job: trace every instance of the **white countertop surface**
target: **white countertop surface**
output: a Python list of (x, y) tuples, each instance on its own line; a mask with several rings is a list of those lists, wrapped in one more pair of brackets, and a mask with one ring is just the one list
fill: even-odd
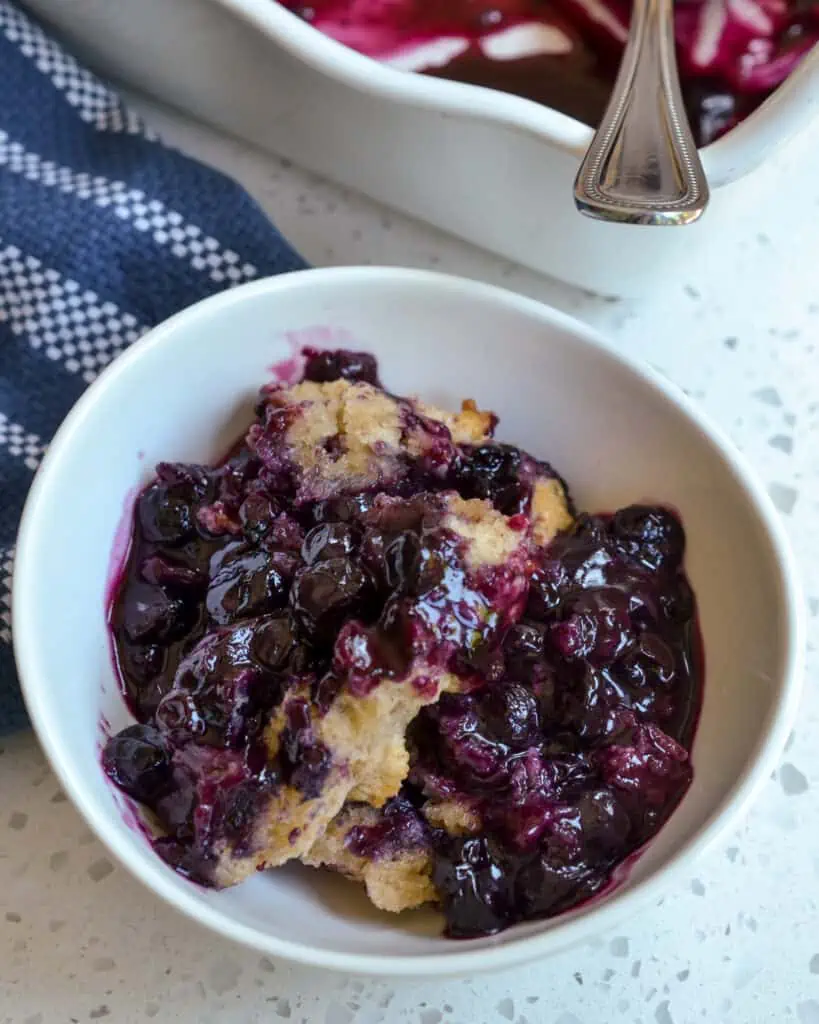
[(735, 224), (734, 264), (705, 280), (697, 269), (634, 302), (613, 302), (580, 293), (494, 258), (174, 115), (151, 108), (145, 112), (168, 140), (240, 178), (308, 261), (321, 265), (376, 263), (432, 268), (484, 279), (537, 297), (598, 326), (628, 352), (648, 360), (686, 389), (732, 437), (761, 474), (782, 514), (801, 563), (810, 611), (807, 692), (783, 761), (745, 823), (726, 843), (696, 864), (690, 878), (619, 931), (537, 965), (487, 977), (438, 982), (371, 982), (277, 964), (209, 934), (165, 906), (112, 862), (61, 793), (30, 733), (0, 742), (0, 1024), (68, 1024), (108, 1018), (117, 1024), (157, 1021), (292, 1024), (654, 1024), (819, 1022), (819, 745), (816, 741), (819, 695), (814, 691), (819, 627), (819, 136), (801, 138), (763, 170), (772, 209), (749, 209), (747, 219)]

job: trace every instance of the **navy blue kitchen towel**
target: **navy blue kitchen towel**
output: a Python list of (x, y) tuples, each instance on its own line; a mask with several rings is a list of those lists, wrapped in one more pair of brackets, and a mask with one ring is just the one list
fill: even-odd
[(10, 610), (15, 536), (26, 494), (49, 439), (83, 390), (107, 364), (154, 324), (209, 294), (258, 277), (301, 268), (304, 263), (240, 186), (221, 174), (163, 145), (107, 85), (85, 69), (14, 3), (0, 0), (0, 735), (26, 723), (11, 650)]

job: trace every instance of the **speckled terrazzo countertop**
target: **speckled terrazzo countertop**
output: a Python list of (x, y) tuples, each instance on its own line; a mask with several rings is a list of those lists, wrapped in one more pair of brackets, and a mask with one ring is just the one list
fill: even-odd
[(819, 183), (815, 170), (819, 136), (800, 140), (762, 172), (776, 212), (759, 212), (737, 227), (733, 267), (693, 266), (689, 275), (634, 303), (607, 302), (539, 278), (173, 116), (148, 111), (168, 139), (240, 177), (305, 256), (315, 264), (380, 263), (433, 267), (491, 281), (543, 299), (598, 326), (629, 352), (645, 358), (681, 385), (725, 428), (761, 474), (787, 525), (802, 567), (811, 612), (807, 686), (799, 720), (781, 764), (746, 822), (734, 836), (696, 865), (690, 879), (616, 933), (540, 964), (487, 978), (434, 983), (374, 983), (275, 964), (200, 930), (167, 908), (112, 862), (62, 795), (31, 734), (14, 737), (0, 746), (0, 1024), (62, 1024), (108, 1019), (117, 1024), (143, 1024), (148, 1021), (292, 1024), (626, 1024), (692, 1024), (698, 1022), (819, 1024), (819, 745), (816, 741), (819, 697), (814, 688), (819, 634)]

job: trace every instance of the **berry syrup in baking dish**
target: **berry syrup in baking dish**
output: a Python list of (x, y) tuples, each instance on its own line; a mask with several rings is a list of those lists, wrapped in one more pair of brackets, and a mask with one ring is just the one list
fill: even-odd
[[(628, 30), (629, 0), (309, 0), (281, 0), (283, 5), (327, 35), (368, 56), (403, 69), (497, 89), (529, 98), (594, 126), (600, 121), (612, 86)], [(791, 73), (819, 39), (819, 2), (815, 0), (677, 0), (675, 13), (677, 48), (685, 103), (698, 145), (708, 145), (753, 112)]]

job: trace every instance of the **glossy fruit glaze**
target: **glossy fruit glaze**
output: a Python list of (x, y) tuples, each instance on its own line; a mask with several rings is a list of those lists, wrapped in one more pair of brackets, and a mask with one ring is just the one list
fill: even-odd
[[(576, 905), (609, 885), (613, 869), (656, 833), (691, 784), (690, 748), (700, 702), (703, 673), (694, 597), (682, 567), (685, 537), (676, 515), (660, 507), (637, 505), (610, 515), (578, 516), (572, 530), (535, 552), (526, 607), (511, 627), (479, 635), (464, 673), (471, 685), (423, 710), (410, 727), (411, 771), (399, 797), (388, 804), (381, 825), (352, 831), (347, 843), (358, 855), (377, 858), (424, 846), (433, 860), (433, 878), (451, 937), (480, 935)], [(441, 550), (426, 552), (419, 514), (408, 517), (406, 503), (373, 517), (373, 493), (298, 503), (271, 488), (260, 461), (242, 441), (220, 467), (163, 464), (136, 502), (130, 552), (111, 605), (110, 620), (119, 673), (137, 723), (110, 738), (103, 753), (103, 767), (115, 783), (154, 813), (165, 835), (156, 841), (158, 853), (188, 876), (207, 883), (207, 851), (226, 837), (241, 850), (268, 795), (285, 782), (310, 797), (320, 792), (333, 753), (314, 741), (306, 708), (293, 701), (278, 757), (269, 761), (260, 733), (294, 678), (312, 678), (312, 701), (329, 707), (343, 679), (363, 694), (407, 659), (399, 594), (429, 595), (415, 607), (426, 634), (447, 645), (472, 602), (469, 579), (440, 567)], [(488, 498), (502, 513), (524, 520), (534, 467), (549, 469), (517, 448), (496, 443), (460, 447), (445, 472), (401, 482), (402, 495), (433, 506), (435, 493), (452, 488), (466, 498)], [(306, 353), (306, 378), (378, 381), (376, 362), (362, 353)], [(460, 836), (427, 825), (422, 812), (429, 801), (453, 800), (474, 810), (482, 823), (478, 835)], [(375, 663), (362, 667), (355, 638), (371, 622), (395, 624)], [(455, 596), (459, 618), (441, 604), (441, 592)]]
[[(596, 127), (606, 105), (626, 37), (631, 6), (627, 0), (307, 0), (282, 0), (284, 5), (324, 33), (375, 59), (447, 78), (495, 88), (530, 98)], [(749, 115), (789, 76), (819, 39), (819, 2), (815, 0), (676, 0), (675, 20), (678, 57), (686, 106), (699, 145), (708, 144)]]

